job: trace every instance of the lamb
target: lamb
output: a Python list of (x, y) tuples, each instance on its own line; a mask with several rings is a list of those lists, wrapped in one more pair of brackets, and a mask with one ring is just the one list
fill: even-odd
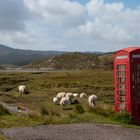
[(88, 102), (90, 107), (94, 108), (95, 106), (95, 101), (97, 100), (97, 96), (93, 94), (94, 95), (90, 95), (88, 98)]
[(66, 93), (64, 92), (59, 92), (56, 96), (56, 98), (60, 101), (64, 96), (65, 98)]
[(78, 97), (80, 95), (78, 93), (74, 93), (73, 96), (74, 97)]
[(83, 92), (83, 93), (80, 94), (80, 98), (86, 98), (87, 96), (87, 94)]
[(19, 85), (18, 88), (19, 92), (26, 94), (28, 93), (28, 91), (27, 86), (23, 85)]
[(55, 97), (54, 96), (53, 101), (55, 104), (59, 104), (59, 101), (57, 97)]

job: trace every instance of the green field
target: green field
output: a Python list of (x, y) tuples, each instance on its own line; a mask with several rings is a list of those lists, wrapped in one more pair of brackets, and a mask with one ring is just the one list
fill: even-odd
[[(114, 88), (113, 71), (109, 70), (78, 70), (76, 71), (69, 71), (51, 72), (41, 73), (43, 72), (33, 73), (17, 73), (13, 72), (9, 73), (0, 73), (0, 100), (11, 105), (20, 106), (30, 109), (27, 113), (10, 114), (4, 113), (0, 109), (0, 127), (3, 128), (15, 127), (24, 126), (35, 126), (39, 124), (56, 124), (81, 123), (90, 122), (101, 123), (124, 124), (130, 124), (130, 118), (127, 113), (116, 114), (114, 111)], [(75, 98), (80, 103), (67, 106), (64, 110), (61, 106), (53, 104), (52, 99), (57, 93), (62, 91), (67, 92), (75, 92), (79, 93), (84, 92), (89, 95), (94, 94), (98, 96), (98, 99), (96, 103), (96, 108), (92, 109), (88, 106), (87, 99), (83, 99)], [(27, 85), (30, 92), (30, 94), (24, 95), (19, 93), (17, 87), (22, 84)]]

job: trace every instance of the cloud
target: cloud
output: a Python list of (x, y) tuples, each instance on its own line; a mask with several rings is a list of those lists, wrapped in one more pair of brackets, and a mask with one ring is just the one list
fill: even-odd
[(4, 1), (0, 1), (0, 43), (19, 48), (30, 49), (55, 50), (59, 50), (80, 51), (84, 50), (93, 51), (111, 51), (134, 44), (139, 44), (140, 33), (140, 5), (134, 9), (126, 8), (123, 2), (114, 2), (110, 3), (103, 0), (90, 0), (85, 4), (81, 4), (74, 0), (11, 0)]
[(28, 9), (25, 6), (22, 0), (3, 0), (5, 1), (0, 1), (0, 30), (6, 31), (10, 31), (23, 30), (25, 27), (25, 22), (24, 24), (25, 19), (29, 18), (28, 17), (28, 11), (27, 13)]
[[(90, 2), (86, 4), (86, 8), (88, 13), (88, 17), (86, 23), (75, 28), (67, 30), (68, 31), (64, 34), (69, 38), (80, 38), (84, 41), (86, 42), (90, 42), (90, 44), (93, 44), (93, 49), (102, 49), (110, 51), (111, 50), (115, 50), (117, 45), (117, 49), (123, 47), (121, 46), (127, 47), (127, 45), (138, 44), (140, 36), (139, 31), (140, 33), (140, 18), (138, 18), (140, 15), (140, 8), (132, 9), (125, 8), (123, 3), (108, 3), (103, 0), (91, 0)], [(104, 48), (100, 47), (99, 48), (100, 45), (105, 47)], [(87, 45), (92, 46), (87, 43)]]
[(119, 3), (113, 2), (115, 3), (105, 3), (104, 0), (91, 0), (90, 2), (86, 4), (87, 12), (88, 10), (89, 16), (95, 17), (93, 16), (102, 16), (102, 14), (106, 15), (111, 14), (113, 14), (109, 12), (119, 12), (123, 10), (124, 8), (124, 7), (123, 3), (117, 2)]
[(67, 0), (54, 0), (56, 1), (48, 0), (24, 0), (29, 9), (33, 12), (34, 12), (38, 14), (44, 18), (45, 23), (48, 25), (62, 27), (74, 27), (79, 25), (85, 23), (85, 7), (80, 4), (76, 2), (71, 2)]

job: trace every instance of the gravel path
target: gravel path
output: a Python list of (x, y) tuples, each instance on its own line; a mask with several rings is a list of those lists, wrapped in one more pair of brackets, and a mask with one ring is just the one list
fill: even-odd
[(17, 128), (5, 129), (1, 129), (0, 132), (6, 136), (11, 140), (140, 140), (140, 130), (128, 128), (126, 128), (119, 126), (108, 125), (90, 124), (70, 124), (68, 125), (42, 125), (35, 127), (27, 127)]

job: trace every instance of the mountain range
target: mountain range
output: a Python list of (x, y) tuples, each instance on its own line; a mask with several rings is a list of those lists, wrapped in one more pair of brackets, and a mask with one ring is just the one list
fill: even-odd
[(40, 51), (28, 50), (16, 49), (3, 45), (0, 44), (0, 64), (9, 64), (23, 66), (21, 65), (26, 65), (30, 63), (45, 59), (50, 58), (48, 57), (59, 55), (66, 53), (67, 52), (51, 51)]
[(112, 67), (113, 61), (113, 52), (106, 53), (102, 52), (89, 52), (91, 51), (85, 52), (73, 52), (53, 51), (39, 51), (29, 50), (15, 49), (4, 45), (0, 45), (0, 64), (1, 66), (6, 65), (10, 66), (12, 65), (19, 66), (23, 66), (27, 68), (36, 68), (53, 69), (53, 70), (58, 69), (91, 69), (97, 67)]

